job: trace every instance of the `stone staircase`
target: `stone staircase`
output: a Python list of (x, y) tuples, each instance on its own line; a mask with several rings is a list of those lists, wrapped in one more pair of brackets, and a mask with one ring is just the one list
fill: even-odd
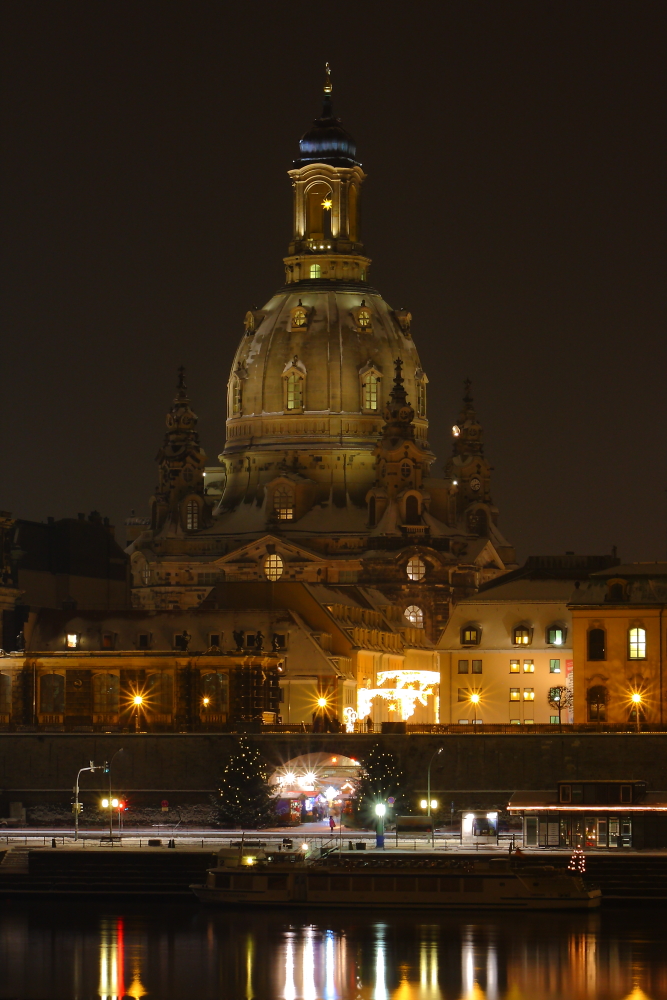
[(4, 877), (10, 875), (27, 875), (29, 871), (29, 854), (31, 849), (27, 847), (10, 847), (5, 852), (0, 863), (0, 877)]

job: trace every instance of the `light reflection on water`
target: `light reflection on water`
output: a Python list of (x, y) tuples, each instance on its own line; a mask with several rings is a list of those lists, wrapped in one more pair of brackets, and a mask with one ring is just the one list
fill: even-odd
[(598, 914), (530, 913), (483, 914), (383, 913), (368, 911), (283, 911), (270, 913), (232, 912), (201, 909), (195, 904), (144, 905), (60, 904), (52, 901), (6, 904), (0, 914), (0, 997), (4, 1000), (123, 1000), (146, 997), (158, 1000), (350, 1000), (661, 1000), (667, 996), (666, 910), (605, 910)]

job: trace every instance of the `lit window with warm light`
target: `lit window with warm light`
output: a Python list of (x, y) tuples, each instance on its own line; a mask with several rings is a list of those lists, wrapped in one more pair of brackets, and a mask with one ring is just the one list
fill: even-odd
[(76, 649), (78, 645), (78, 634), (67, 634), (66, 639), (66, 647), (72, 649)]
[(233, 414), (240, 414), (242, 411), (242, 400), (243, 390), (242, 383), (238, 378), (234, 378), (232, 389), (232, 410)]
[(523, 673), (534, 673), (535, 669), (535, 665), (533, 660), (523, 660)]
[(379, 407), (379, 391), (380, 377), (373, 372), (369, 372), (363, 376), (362, 383), (362, 405), (365, 410), (377, 411)]
[(510, 659), (510, 673), (520, 673), (520, 661), (517, 659)]
[(535, 697), (535, 692), (533, 688), (524, 688), (523, 695), (523, 701), (534, 701)]
[(283, 560), (279, 555), (274, 553), (267, 556), (264, 565), (264, 572), (268, 580), (272, 582), (278, 581), (281, 577), (283, 573)]
[(310, 279), (319, 279), (321, 276), (321, 266), (318, 264), (310, 264)]
[(513, 629), (513, 641), (514, 645), (529, 645), (531, 642), (531, 633), (529, 627), (523, 626), (518, 626)]
[(186, 526), (187, 530), (198, 530), (199, 526), (199, 506), (196, 500), (191, 500), (187, 502), (186, 511)]
[(360, 308), (357, 314), (357, 319), (359, 328), (364, 331), (368, 331), (371, 327), (371, 314), (369, 310), (365, 308)]
[(478, 626), (468, 625), (462, 628), (461, 633), (461, 645), (478, 645), (481, 640), (481, 630)]
[(302, 376), (292, 371), (287, 377), (286, 382), (286, 398), (287, 410), (294, 410), (301, 409), (303, 404), (302, 388), (303, 384)]
[(422, 628), (424, 624), (424, 615), (423, 611), (420, 607), (413, 605), (406, 607), (404, 612), (404, 616), (410, 624), (415, 627)]
[(294, 492), (287, 486), (280, 486), (274, 491), (273, 498), (273, 507), (279, 521), (284, 521), (293, 520), (294, 514)]
[(520, 688), (510, 688), (509, 700), (512, 702), (520, 701)]
[(418, 582), (424, 578), (426, 571), (426, 567), (424, 561), (418, 556), (413, 556), (408, 560), (407, 567), (407, 576), (411, 581)]
[(645, 659), (647, 646), (646, 639), (646, 630), (640, 627), (630, 628), (628, 635), (628, 651), (629, 659)]
[(461, 432), (459, 426), (455, 424), (452, 428), (452, 434), (455, 438), (459, 437)]

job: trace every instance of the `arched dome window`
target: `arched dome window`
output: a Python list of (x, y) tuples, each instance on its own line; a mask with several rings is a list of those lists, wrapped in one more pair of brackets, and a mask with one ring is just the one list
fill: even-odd
[(406, 499), (405, 504), (405, 513), (406, 511), (405, 523), (409, 525), (415, 525), (420, 523), (420, 507), (418, 497), (411, 493)]
[(309, 275), (311, 279), (317, 279), (321, 278), (321, 266), (318, 264), (311, 264), (309, 271), (310, 271)]
[(424, 561), (418, 556), (413, 556), (408, 560), (407, 567), (407, 575), (410, 580), (416, 582), (420, 581), (424, 578), (426, 571), (426, 567)]
[(233, 381), (232, 390), (232, 410), (233, 414), (239, 414), (242, 412), (243, 392), (243, 386), (241, 380), (235, 377)]
[(289, 411), (299, 410), (303, 408), (303, 376), (296, 371), (292, 371), (286, 376), (285, 383), (285, 387), (286, 391), (285, 396), (286, 409)]
[(190, 531), (198, 530), (199, 526), (199, 506), (196, 500), (188, 500), (186, 507), (186, 529)]
[(294, 516), (294, 494), (289, 486), (284, 485), (276, 488), (273, 495), (273, 508), (277, 515), (278, 519), (283, 521), (292, 520)]
[(364, 410), (377, 411), (379, 407), (379, 389), (380, 377), (374, 372), (367, 372), (362, 379), (362, 407)]
[(409, 623), (414, 627), (423, 628), (424, 622), (424, 614), (422, 609), (415, 605), (410, 605), (404, 611), (404, 616)]
[(268, 580), (272, 582), (277, 581), (282, 577), (284, 565), (282, 559), (279, 555), (274, 553), (267, 556), (264, 562), (264, 572)]

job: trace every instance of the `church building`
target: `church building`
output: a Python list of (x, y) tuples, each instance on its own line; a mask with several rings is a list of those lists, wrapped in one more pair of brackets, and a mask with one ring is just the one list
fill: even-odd
[[(293, 194), (293, 231), (284, 262), (284, 283), (261, 309), (248, 309), (228, 382), (226, 434), (218, 465), (209, 466), (197, 432), (197, 424), (182, 369), (158, 458), (159, 480), (148, 519), (134, 517), (127, 525), (134, 609), (145, 611), (223, 610), (230, 583), (241, 603), (244, 587), (292, 582), (304, 584), (329, 607), (333, 586), (397, 634), (405, 647), (434, 648), (457, 600), (475, 593), (479, 586), (515, 566), (514, 550), (499, 531), (481, 428), (467, 381), (460, 415), (452, 430), (453, 452), (439, 477), (428, 441), (428, 379), (415, 345), (411, 312), (392, 308), (371, 283), (371, 265), (360, 236), (360, 201), (365, 176), (354, 141), (333, 113), (331, 77), (327, 68), (322, 113), (299, 141), (299, 155), (288, 172)], [(376, 689), (376, 679), (366, 677), (363, 685)]]

